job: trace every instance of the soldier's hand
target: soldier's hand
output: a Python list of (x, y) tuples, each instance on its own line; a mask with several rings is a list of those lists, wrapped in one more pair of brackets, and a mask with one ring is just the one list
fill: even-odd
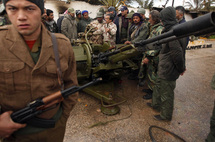
[(108, 28), (105, 29), (107, 33), (108, 32), (111, 30)]
[(146, 58), (141, 62), (144, 64), (148, 64), (149, 60), (150, 59)]
[(183, 76), (186, 71), (186, 68), (185, 71), (179, 75)]
[(127, 41), (123, 44), (131, 44), (131, 42), (129, 41)]
[(17, 130), (26, 126), (26, 124), (20, 124), (13, 122), (13, 121), (10, 116), (13, 113), (10, 111), (8, 112), (6, 112), (0, 115), (0, 137), (5, 138), (9, 137), (13, 132), (17, 131)]

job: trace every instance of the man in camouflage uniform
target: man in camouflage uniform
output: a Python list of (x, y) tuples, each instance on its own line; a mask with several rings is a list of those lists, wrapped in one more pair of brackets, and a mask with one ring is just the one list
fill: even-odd
[[(215, 101), (214, 103), (213, 114), (212, 115), (210, 123), (210, 133), (209, 133), (207, 138), (206, 141), (207, 142), (214, 142), (215, 140)], [(214, 89), (215, 91), (215, 73), (211, 82), (211, 86), (213, 90)]]
[(107, 14), (105, 17), (106, 24), (105, 24), (101, 27), (102, 28), (98, 30), (93, 33), (94, 34), (102, 34), (103, 36), (103, 42), (108, 42), (111, 46), (115, 46), (116, 38), (116, 34), (117, 28), (115, 24), (113, 23), (114, 17), (112, 14)]
[[(152, 92), (155, 82), (157, 78), (157, 73), (158, 67), (159, 57), (158, 57), (160, 49), (160, 46), (153, 50), (148, 50), (144, 52), (144, 55), (141, 64), (141, 68), (139, 74), (139, 76), (140, 80), (144, 80), (142, 79), (145, 78), (146, 75), (148, 78), (147, 83), (149, 89), (143, 89), (143, 93), (144, 92), (148, 93), (144, 96), (142, 97), (145, 99), (151, 99), (152, 97)], [(150, 33), (149, 38), (152, 38), (156, 36), (160, 35), (163, 29), (163, 27), (161, 23), (160, 22), (160, 14), (157, 10), (153, 10), (152, 12), (151, 10), (149, 17), (150, 29)], [(146, 74), (145, 73), (146, 71)]]
[[(90, 23), (90, 27), (95, 29), (95, 31), (100, 30), (98, 29), (102, 29), (101, 28), (105, 23), (104, 18), (104, 14), (102, 12), (98, 12), (96, 18), (98, 19), (96, 20), (95, 20)], [(98, 34), (93, 34), (91, 38), (91, 41), (95, 44), (102, 44), (103, 42), (103, 40), (102, 33)]]

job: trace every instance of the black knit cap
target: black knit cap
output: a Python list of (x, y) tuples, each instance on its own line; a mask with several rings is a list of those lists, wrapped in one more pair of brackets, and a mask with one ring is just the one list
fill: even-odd
[[(26, 0), (29, 1), (35, 4), (40, 8), (41, 12), (42, 15), (44, 12), (44, 0)], [(3, 0), (4, 5), (6, 5), (6, 3), (10, 0)]]

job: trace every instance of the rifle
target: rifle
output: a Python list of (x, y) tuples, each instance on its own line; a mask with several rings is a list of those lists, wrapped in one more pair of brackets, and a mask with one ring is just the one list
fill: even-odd
[[(59, 92), (54, 93), (43, 98), (40, 98), (28, 104), (27, 107), (26, 107), (11, 114), (11, 118), (14, 122), (19, 123), (27, 123), (31, 120), (35, 118), (35, 116), (36, 116), (44, 112), (54, 108), (57, 104), (61, 102), (70, 95), (75, 93), (81, 90), (102, 80), (102, 78), (98, 78), (82, 86), (73, 86), (69, 88), (62, 91), (57, 91)], [(54, 119), (53, 121), (47, 121), (49, 126), (43, 126), (46, 127), (54, 127), (55, 123)], [(44, 122), (45, 123), (45, 119), (42, 119)], [(41, 127), (43, 127), (42, 125)]]

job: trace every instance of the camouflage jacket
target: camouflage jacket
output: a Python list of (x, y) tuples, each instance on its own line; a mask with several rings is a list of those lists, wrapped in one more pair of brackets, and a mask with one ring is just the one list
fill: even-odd
[[(91, 41), (96, 44), (102, 44), (103, 42), (103, 40), (102, 33), (98, 34), (93, 34), (91, 38)], [(95, 20), (90, 23), (90, 27), (98, 29), (96, 31), (100, 29), (101, 29), (101, 28), (105, 23), (104, 19), (102, 23), (97, 22), (99, 21), (97, 20)]]
[[(162, 27), (161, 23), (159, 23), (155, 25), (150, 27), (150, 31), (149, 38), (152, 38), (161, 34), (163, 29), (163, 25)], [(146, 57), (153, 56), (151, 57), (156, 56), (159, 54), (159, 47), (158, 47), (155, 49), (147, 50), (145, 53), (145, 55)]]
[(155, 25), (150, 27), (150, 31), (149, 38), (150, 38), (160, 35), (163, 29), (163, 25), (162, 27), (161, 23), (159, 23)]
[[(102, 34), (103, 36), (103, 41), (106, 42), (111, 42), (109, 43), (113, 46), (115, 45), (116, 37), (116, 33), (117, 29), (116, 24), (115, 24), (112, 22), (108, 24), (105, 24), (101, 27), (102, 28), (94, 32), (94, 34)], [(109, 29), (109, 30), (107, 33), (106, 30)]]

